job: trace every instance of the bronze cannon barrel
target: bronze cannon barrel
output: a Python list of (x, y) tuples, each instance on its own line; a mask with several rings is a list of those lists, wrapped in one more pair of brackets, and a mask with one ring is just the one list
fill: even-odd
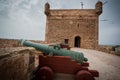
[(59, 46), (55, 45), (56, 46), (50, 46), (43, 44), (36, 43), (26, 40), (19, 40), (19, 43), (24, 46), (33, 47), (38, 50), (48, 54), (48, 55), (55, 56), (69, 56), (74, 60), (77, 62), (82, 64), (83, 62), (88, 60), (89, 59), (85, 58), (83, 53), (81, 52), (77, 52), (69, 50), (64, 49)]

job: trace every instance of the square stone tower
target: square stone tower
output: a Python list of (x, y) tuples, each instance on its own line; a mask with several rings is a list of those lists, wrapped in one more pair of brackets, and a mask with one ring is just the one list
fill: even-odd
[(102, 4), (103, 6), (102, 2), (98, 1), (95, 6), (95, 9), (50, 9), (50, 7), (49, 3), (46, 3), (45, 6), (46, 22), (46, 28), (45, 41), (49, 43), (63, 43), (68, 44), (72, 47), (78, 47), (90, 49), (96, 49), (98, 45), (98, 30), (99, 16), (102, 12)]

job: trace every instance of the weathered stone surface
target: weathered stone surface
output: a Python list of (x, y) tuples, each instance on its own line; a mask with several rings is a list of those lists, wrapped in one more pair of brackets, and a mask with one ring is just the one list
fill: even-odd
[(97, 50), (108, 53), (113, 54), (120, 56), (120, 47), (112, 46), (99, 45)]
[(26, 48), (19, 47), (15, 48), (0, 48), (0, 80), (30, 80), (30, 79), (32, 76), (32, 71), (34, 70), (35, 64), (34, 66), (35, 61), (35, 57), (34, 52), (35, 51), (34, 48)]
[[(6, 48), (11, 47), (21, 47), (23, 46), (18, 44), (18, 39), (4, 39), (0, 38), (0, 48), (4, 48), (8, 47)], [(36, 40), (30, 40), (37, 43), (46, 43), (44, 41)]]
[(0, 48), (11, 47), (16, 47), (21, 45), (18, 45), (18, 43), (16, 39), (1, 39), (0, 37)]
[[(96, 4), (96, 5), (95, 9), (48, 9), (49, 15), (45, 13), (47, 18), (46, 23), (46, 37), (45, 35), (46, 39), (45, 38), (46, 42), (51, 43), (65, 43), (65, 39), (68, 39), (68, 44), (72, 47), (77, 47), (74, 45), (79, 45), (78, 47), (84, 48), (95, 49), (98, 47), (98, 22), (99, 16), (102, 12), (102, 3), (98, 1)], [(76, 41), (75, 37), (79, 37), (81, 39)], [(47, 10), (45, 7), (45, 11), (47, 11)], [(46, 7), (46, 5), (44, 6)]]

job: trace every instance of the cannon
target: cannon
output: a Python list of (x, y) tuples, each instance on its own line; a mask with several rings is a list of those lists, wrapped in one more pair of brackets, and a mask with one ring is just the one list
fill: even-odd
[(71, 58), (77, 62), (82, 64), (83, 62), (88, 60), (89, 59), (85, 58), (82, 52), (76, 52), (64, 49), (59, 46), (61, 45), (48, 46), (49, 45), (35, 43), (27, 40), (19, 40), (19, 43), (22, 45), (30, 47), (34, 47), (36, 49), (48, 54), (48, 55), (53, 56), (70, 56)]
[(35, 75), (32, 80), (53, 80), (54, 78), (54, 73), (59, 73), (70, 74), (75, 75), (74, 79), (77, 80), (95, 80), (94, 76), (95, 77), (99, 77), (99, 72), (95, 70), (90, 70), (88, 69), (89, 65), (88, 61), (87, 63), (87, 58), (84, 57), (83, 53), (79, 52), (76, 52), (64, 49), (59, 46), (61, 45), (57, 45), (49, 46), (44, 44), (40, 44), (25, 40), (19, 40), (19, 43), (25, 46), (33, 47), (38, 50), (43, 51), (41, 52), (49, 54), (47, 55), (39, 55), (39, 65), (34, 72), (34, 76)]

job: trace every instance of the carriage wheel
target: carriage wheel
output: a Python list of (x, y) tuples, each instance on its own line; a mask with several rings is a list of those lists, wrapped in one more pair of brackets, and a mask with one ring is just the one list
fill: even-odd
[(94, 76), (89, 72), (84, 70), (81, 70), (80, 72), (79, 70), (75, 76), (75, 80), (95, 80)]
[(53, 72), (51, 68), (47, 67), (44, 67), (40, 68), (36, 75), (37, 80), (53, 80)]

